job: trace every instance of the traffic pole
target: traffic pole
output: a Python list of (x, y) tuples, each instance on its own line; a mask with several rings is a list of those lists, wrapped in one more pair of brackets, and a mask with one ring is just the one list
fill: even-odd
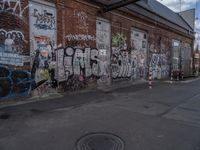
[(173, 82), (173, 71), (171, 71), (171, 73), (170, 77), (171, 75), (170, 80), (171, 85)]
[(150, 68), (149, 73), (149, 89), (152, 89), (152, 72)]
[(181, 71), (181, 78), (183, 81), (184, 75), (184, 71)]
[(180, 73), (179, 71), (177, 74), (176, 72), (177, 77), (177, 81), (179, 81), (179, 77)]

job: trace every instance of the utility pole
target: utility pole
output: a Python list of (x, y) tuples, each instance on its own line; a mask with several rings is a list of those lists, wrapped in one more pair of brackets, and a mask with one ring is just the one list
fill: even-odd
[(198, 12), (197, 14), (198, 10), (198, 1), (200, 0), (196, 0), (196, 18), (195, 18), (197, 22), (199, 18), (198, 17)]

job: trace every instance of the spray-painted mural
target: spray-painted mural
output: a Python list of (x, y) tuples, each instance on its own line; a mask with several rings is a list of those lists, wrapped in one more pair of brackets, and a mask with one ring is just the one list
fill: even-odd
[(26, 9), (29, 9), (27, 8), (31, 5), (28, 5), (24, 7), (23, 8), (22, 4), (20, 0), (1, 0), (0, 3), (0, 13), (3, 12), (9, 13), (13, 15), (15, 15), (19, 17), (23, 17), (23, 13), (24, 13)]
[(174, 73), (174, 76), (178, 76), (179, 75), (180, 77), (180, 72), (184, 71), (183, 72), (183, 76), (189, 76), (191, 73), (191, 61), (192, 63), (191, 58), (191, 45), (187, 43), (181, 43), (180, 41), (176, 40), (172, 40), (172, 51), (173, 49), (172, 58), (172, 69)]
[(186, 43), (182, 43), (181, 56), (181, 70), (183, 71), (183, 75), (185, 76), (189, 76), (191, 73), (192, 67), (190, 67), (191, 65), (191, 61), (192, 63), (191, 58), (191, 49), (192, 49), (190, 44)]
[(155, 79), (164, 79), (169, 78), (170, 74), (170, 69), (171, 71), (170, 64), (170, 59), (171, 55), (169, 50), (166, 47), (163, 41), (165, 41), (161, 38), (160, 37), (159, 45), (159, 49), (156, 49), (155, 45), (153, 44), (150, 45), (149, 52), (149, 56), (150, 60), (149, 64), (150, 70), (152, 73), (152, 78)]
[[(30, 5), (27, 5), (23, 3), (19, 0), (3, 0), (1, 1), (0, 2), (0, 33), (0, 99), (2, 98), (6, 98), (18, 96), (28, 96), (29, 93), (33, 86), (32, 85), (32, 81), (31, 77), (30, 72), (21, 69), (17, 69), (15, 68), (25, 67), (26, 63), (28, 64), (30, 61), (29, 57), (29, 53), (27, 49), (27, 43), (28, 43), (23, 31), (22, 30), (23, 27), (26, 27), (26, 19), (24, 19), (25, 11), (26, 13), (27, 9)], [(12, 21), (16, 23), (13, 25)], [(6, 25), (5, 24), (5, 20), (6, 22), (7, 20)]]
[(8, 22), (6, 27), (5, 28), (4, 22), (5, 20), (14, 21), (19, 19), (20, 21), (24, 23), (24, 19), (23, 16), (29, 5), (26, 6), (22, 5), (21, 1), (19, 0), (13, 0), (15, 1), (7, 0), (2, 0), (4, 1), (0, 1), (0, 19), (1, 17), (0, 26), (0, 64), (9, 65), (19, 66), (23, 66), (28, 54), (25, 52), (26, 48), (27, 41), (26, 40), (24, 34), (20, 29), (21, 28), (17, 28)]
[(33, 81), (31, 80), (31, 76), (29, 72), (21, 70), (16, 70), (3, 66), (0, 65), (0, 99), (3, 98), (9, 97), (22, 96), (28, 96), (33, 86), (32, 87)]
[(127, 78), (131, 77), (132, 73), (132, 61), (131, 63), (130, 58), (129, 51), (127, 49), (126, 38), (123, 34), (119, 33), (117, 33), (117, 34), (113, 36), (112, 41), (112, 62), (111, 66), (112, 76), (113, 79), (122, 78)]
[(33, 15), (36, 19), (34, 26), (38, 29), (47, 30), (55, 30), (56, 28), (56, 20), (55, 15), (50, 12), (46, 11), (48, 10), (43, 10), (43, 12), (38, 12), (40, 11), (36, 8), (34, 9), (34, 13)]
[[(56, 59), (54, 48), (56, 44), (56, 11), (55, 7), (51, 6), (44, 5), (40, 3), (32, 2), (30, 2), (31, 8), (29, 9), (30, 31), (30, 42), (31, 40), (30, 46), (31, 54), (32, 62), (31, 60), (32, 66), (32, 79), (33, 77), (36, 83), (37, 83), (41, 81), (49, 81), (53, 78), (50, 72), (54, 72), (53, 74), (55, 74), (55, 69)], [(39, 86), (42, 88), (47, 88), (46, 84), (43, 86)], [(38, 89), (38, 91), (42, 91), (42, 89)]]
[(140, 31), (136, 29), (132, 29), (131, 34), (131, 58), (133, 65), (133, 78), (136, 79), (145, 79), (147, 76), (147, 69), (148, 71), (147, 62), (147, 51), (148, 47), (147, 42), (147, 33)]
[(86, 87), (86, 86), (90, 79), (97, 79), (106, 74), (108, 74), (108, 70), (107, 65), (104, 61), (100, 59), (100, 55), (99, 50), (95, 49), (87, 48), (83, 49), (71, 47), (65, 47), (67, 48), (57, 49), (57, 65), (58, 80), (59, 82), (66, 81), (65, 85), (64, 86), (69, 89), (76, 90), (74, 89), (78, 89), (81, 87)]
[(15, 30), (5, 31), (7, 30), (1, 29), (0, 30), (0, 64), (14, 65), (17, 66), (23, 66), (24, 62), (23, 60), (24, 56), (23, 55), (22, 56), (24, 47), (23, 47), (25, 43), (25, 39), (23, 33), (19, 31)]
[(96, 46), (99, 52), (99, 55), (98, 55), (100, 62), (100, 71), (101, 71), (99, 75), (100, 77), (98, 81), (98, 85), (100, 86), (104, 85), (110, 85), (111, 80), (110, 73), (110, 39), (111, 30), (110, 23), (108, 21), (101, 18), (98, 18), (96, 21)]

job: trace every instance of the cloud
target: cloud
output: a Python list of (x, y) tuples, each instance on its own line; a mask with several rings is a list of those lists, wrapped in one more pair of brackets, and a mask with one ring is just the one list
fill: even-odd
[(196, 0), (189, 0), (191, 1), (185, 0), (181, 0), (181, 8), (180, 5), (180, 0), (156, 0), (166, 6), (172, 10), (176, 12), (180, 12), (180, 7), (182, 11), (193, 8), (195, 8)]
[(197, 31), (200, 32), (200, 20), (196, 20), (195, 25)]

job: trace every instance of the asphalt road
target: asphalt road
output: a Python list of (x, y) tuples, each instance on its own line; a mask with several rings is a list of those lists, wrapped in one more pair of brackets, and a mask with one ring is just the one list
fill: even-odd
[[(0, 119), (0, 150), (76, 150), (76, 142), (81, 137), (90, 133), (102, 132), (115, 134), (123, 140), (125, 144), (125, 150), (200, 150), (200, 80), (195, 80), (194, 82), (169, 84), (170, 83), (157, 83), (152, 90), (149, 90), (146, 85), (135, 86), (119, 89), (108, 93), (104, 93), (99, 91), (65, 96), (64, 98), (27, 104), (0, 109), (11, 116), (7, 119)], [(97, 148), (95, 150), (101, 150)]]

